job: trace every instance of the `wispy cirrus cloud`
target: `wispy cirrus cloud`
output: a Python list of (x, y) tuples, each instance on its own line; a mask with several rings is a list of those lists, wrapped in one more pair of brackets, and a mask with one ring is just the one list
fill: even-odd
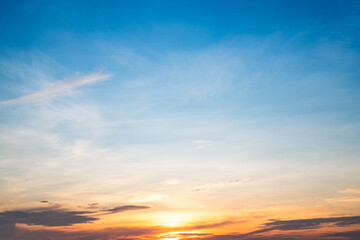
[(27, 95), (12, 99), (3, 101), (0, 102), (0, 105), (8, 105), (21, 104), (35, 101), (46, 98), (51, 98), (64, 91), (81, 86), (101, 81), (108, 79), (112, 75), (106, 74), (95, 73), (89, 75), (78, 77), (70, 81), (64, 81), (54, 84), (47, 88), (40, 90), (34, 92)]
[(191, 191), (195, 192), (199, 192), (206, 191), (212, 189), (216, 189), (229, 187), (237, 184), (249, 181), (249, 178), (245, 178), (243, 179), (236, 179), (222, 182), (207, 184), (196, 187)]
[(164, 198), (168, 196), (164, 194), (144, 194), (135, 197), (127, 201), (130, 202), (136, 203), (145, 202), (149, 202), (159, 200)]
[(360, 188), (349, 188), (341, 190), (340, 189), (339, 193), (346, 194), (360, 194)]

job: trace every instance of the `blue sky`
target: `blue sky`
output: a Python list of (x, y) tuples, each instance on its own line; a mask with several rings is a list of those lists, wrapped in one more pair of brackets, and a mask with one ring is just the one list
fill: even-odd
[[(355, 1), (66, 1), (1, 1), (0, 6), (0, 169), (0, 202), (4, 210), (33, 206), (41, 200), (70, 204), (87, 204), (91, 200), (113, 209), (115, 202), (152, 204), (152, 214), (162, 214), (169, 210), (178, 211), (207, 209), (208, 213), (230, 215), (222, 206), (236, 206), (239, 202), (247, 209), (266, 212), (266, 217), (288, 216), (299, 209), (310, 214), (319, 205), (324, 215), (353, 213), (358, 205), (359, 177), (360, 106), (359, 3)], [(199, 186), (210, 193), (194, 195), (191, 190)], [(353, 198), (340, 195), (348, 192), (356, 194)]]

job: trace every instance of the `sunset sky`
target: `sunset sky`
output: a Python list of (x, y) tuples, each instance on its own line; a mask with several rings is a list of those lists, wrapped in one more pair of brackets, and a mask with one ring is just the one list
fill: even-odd
[(0, 240), (295, 240), (360, 240), (360, 1), (240, 0), (156, 0), (80, 1), (0, 0)]

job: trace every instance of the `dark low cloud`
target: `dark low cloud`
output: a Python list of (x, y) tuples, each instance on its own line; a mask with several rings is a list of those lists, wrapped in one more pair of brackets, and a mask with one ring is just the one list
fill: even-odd
[[(309, 232), (305, 235), (296, 234), (292, 232), (291, 233), (277, 234), (267, 235), (269, 236), (261, 235), (248, 235), (244, 234), (224, 235), (210, 235), (207, 237), (200, 239), (205, 240), (341, 240), (360, 240), (360, 231), (351, 231), (339, 232), (328, 234), (324, 234), (313, 232)], [(198, 238), (184, 238), (187, 240), (201, 240)]]
[[(49, 207), (36, 208), (21, 210), (17, 210), (0, 212), (0, 226), (6, 224), (10, 224), (21, 223), (29, 225), (57, 226), (70, 226), (75, 224), (84, 223), (90, 223), (100, 219), (92, 215), (100, 213), (97, 211), (75, 211), (64, 209), (58, 206), (62, 206), (60, 205), (57, 206)], [(134, 210), (148, 209), (151, 207), (147, 206), (125, 205), (103, 210), (100, 211), (103, 214), (110, 214), (127, 211)]]
[(29, 229), (17, 226), (12, 235), (10, 235), (0, 231), (0, 239), (3, 240), (40, 240), (76, 240), (106, 240), (110, 239), (123, 240), (131, 240), (140, 239), (141, 236), (151, 236), (159, 233), (158, 228), (150, 228), (124, 227), (110, 228), (99, 230), (74, 231), (68, 232), (53, 229)]
[[(211, 232), (205, 233), (200, 233), (192, 232), (198, 229), (207, 229), (220, 228), (230, 224), (239, 223), (239, 222), (228, 221), (206, 224), (199, 224), (187, 227), (167, 228), (158, 226), (148, 227), (123, 227), (94, 230), (66, 232), (55, 228), (32, 230), (16, 225), (16, 223), (22, 223), (30, 225), (57, 226), (68, 226), (79, 223), (88, 223), (98, 220), (95, 216), (133, 210), (149, 209), (151, 207), (145, 206), (125, 205), (98, 211), (71, 211), (57, 207), (52, 207), (12, 211), (0, 212), (0, 239), (15, 240), (30, 240), (34, 239), (41, 240), (101, 240), (111, 239), (124, 240), (131, 240), (147, 238), (152, 239), (160, 239), (158, 235), (175, 231), (182, 239), (191, 240), (274, 240), (319, 240), (342, 239), (353, 240), (360, 239), (360, 231), (349, 231), (329, 233), (321, 233), (316, 230), (324, 226), (322, 224), (331, 224), (337, 227), (345, 227), (360, 224), (360, 216), (338, 217), (289, 220), (273, 220), (264, 224), (262, 229), (244, 234), (236, 233), (221, 235), (217, 235)], [(298, 232), (293, 230), (312, 230), (314, 231)], [(269, 232), (273, 230), (281, 230), (275, 234)]]
[(356, 224), (360, 224), (360, 216), (352, 216), (348, 217), (344, 217), (322, 218), (305, 219), (291, 220), (276, 220), (264, 224), (265, 228), (255, 231), (248, 233), (249, 234), (255, 234), (267, 232), (274, 230), (289, 231), (293, 230), (316, 229), (322, 227), (322, 224), (331, 223), (336, 226), (343, 227), (352, 225)]
[[(52, 207), (46, 208), (38, 208), (22, 210), (8, 211), (0, 212), (0, 239), (14, 239), (15, 234), (19, 232), (16, 224), (20, 223), (30, 225), (39, 225), (53, 227), (66, 226), (70, 226), (74, 224), (85, 223), (89, 223), (98, 220), (98, 218), (87, 216), (90, 212), (78, 211), (69, 211), (69, 210)], [(39, 239), (34, 236), (33, 240), (34, 239)]]
[[(345, 227), (360, 224), (360, 216), (349, 216), (347, 217), (317, 218), (309, 219), (285, 220), (274, 220), (270, 222), (264, 224), (264, 228), (259, 230), (244, 234), (215, 235), (204, 238), (207, 240), (296, 240), (316, 240), (335, 239), (332, 237), (337, 237), (343, 239), (347, 238), (349, 240), (360, 240), (360, 231), (339, 232), (328, 234), (322, 234), (318, 233), (315, 229), (321, 228), (323, 224), (332, 224), (338, 227)], [(315, 230), (313, 232), (309, 232), (305, 235), (299, 235), (293, 232), (286, 233), (286, 231), (303, 230), (308, 230), (313, 229)], [(284, 234), (274, 234), (266, 236), (260, 234), (272, 231), (277, 230), (284, 231)]]
[[(62, 208), (61, 205), (52, 205), (54, 206), (47, 207), (27, 209), (8, 211), (0, 212), (0, 239), (13, 239), (16, 232), (18, 235), (20, 230), (16, 227), (16, 224), (39, 225), (51, 227), (71, 226), (75, 224), (87, 223), (91, 223), (100, 219), (96, 216), (107, 214), (111, 214), (125, 211), (147, 209), (151, 207), (145, 206), (128, 205), (97, 211), (74, 211)], [(52, 235), (63, 234), (59, 239), (64, 239), (64, 234), (57, 231), (38, 231), (36, 232), (30, 232), (35, 235), (33, 239), (41, 239), (42, 236), (48, 234)], [(96, 207), (97, 204), (92, 204), (89, 206)], [(49, 203), (46, 201), (40, 201), (44, 203)], [(39, 233), (41, 236), (37, 236)], [(81, 239), (80, 237), (75, 239)]]
[(88, 208), (98, 208), (98, 205), (100, 204), (96, 203), (88, 203)]
[(205, 238), (203, 239), (206, 240), (301, 240), (317, 240), (314, 238), (296, 238), (285, 235), (277, 234), (278, 235), (266, 236), (245, 236), (241, 234), (237, 234), (239, 235), (216, 235)]
[(360, 238), (360, 230), (358, 230), (356, 231), (339, 232), (335, 233), (327, 234), (327, 236), (334, 237), (348, 238), (350, 240), (359, 240)]
[(36, 208), (34, 209), (20, 210), (0, 212), (0, 225), (4, 224), (15, 223), (22, 223), (30, 225), (56, 226), (69, 226), (75, 224), (82, 223), (86, 223), (98, 220), (98, 218), (92, 217), (87, 215), (91, 213), (86, 211), (72, 211), (64, 209), (56, 208)]
[[(67, 232), (56, 229), (39, 229), (37, 230), (24, 228), (20, 226), (15, 227), (14, 224), (12, 231), (5, 232), (0, 230), (0, 239), (13, 240), (64, 240), (104, 240), (115, 239), (119, 240), (152, 239), (162, 239), (168, 237), (162, 233), (172, 232), (168, 228), (156, 227), (119, 227), (97, 230), (75, 231)], [(176, 232), (181, 239), (188, 240), (331, 240), (338, 239), (357, 240), (359, 239), (360, 231), (353, 231), (351, 232), (340, 232), (329, 234), (322, 234), (314, 232), (308, 232), (304, 235), (297, 234), (293, 232), (286, 232), (281, 234), (263, 235), (258, 235), (238, 234), (218, 235), (211, 233)], [(201, 227), (206, 225), (197, 225)], [(158, 236), (162, 234), (161, 237)]]
[(103, 214), (110, 214), (122, 212), (132, 210), (139, 210), (148, 209), (151, 207), (147, 206), (143, 206), (131, 205), (127, 205), (123, 206), (120, 206), (104, 210), (100, 210), (103, 212), (106, 212)]
[(13, 236), (14, 236), (16, 231), (16, 227), (14, 223), (2, 223), (0, 219), (0, 239), (9, 239)]

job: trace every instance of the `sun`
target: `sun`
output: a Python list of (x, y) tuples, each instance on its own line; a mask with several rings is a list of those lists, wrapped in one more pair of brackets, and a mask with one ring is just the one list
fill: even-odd
[(184, 225), (187, 221), (187, 216), (186, 214), (178, 213), (165, 213), (160, 216), (160, 223), (162, 226), (171, 227), (176, 227)]

